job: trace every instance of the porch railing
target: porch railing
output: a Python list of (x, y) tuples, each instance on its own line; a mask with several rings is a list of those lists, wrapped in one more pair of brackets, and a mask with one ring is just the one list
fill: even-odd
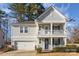
[(52, 34), (59, 34), (64, 33), (64, 30), (54, 30), (53, 29)]
[(53, 31), (49, 30), (40, 30), (39, 32), (38, 30), (38, 35), (47, 35), (58, 34), (64, 34), (64, 30), (51, 30)]

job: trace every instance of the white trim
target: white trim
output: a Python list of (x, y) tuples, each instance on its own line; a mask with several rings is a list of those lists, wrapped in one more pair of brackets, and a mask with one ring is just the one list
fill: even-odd
[(52, 22), (51, 24), (51, 36), (52, 34)]
[(36, 21), (40, 21), (37, 19), (41, 19), (39, 18), (44, 16), (43, 15), (47, 13), (48, 11), (52, 9), (52, 10), (56, 10), (57, 13), (66, 20), (67, 20), (67, 17), (60, 12), (57, 7), (53, 6), (50, 6), (46, 11), (42, 13), (39, 17), (34, 20)]
[(67, 44), (67, 40), (68, 39), (64, 38), (64, 44), (65, 42), (64, 46), (65, 45)]
[(53, 47), (52, 44), (53, 44), (52, 41), (53, 39), (51, 37), (51, 51)]

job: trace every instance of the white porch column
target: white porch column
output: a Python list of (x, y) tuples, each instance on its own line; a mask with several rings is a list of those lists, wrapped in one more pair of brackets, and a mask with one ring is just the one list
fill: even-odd
[(52, 36), (51, 39), (51, 46), (50, 50), (52, 50)]
[(39, 44), (39, 40), (38, 36), (39, 26), (37, 21), (35, 21), (36, 27), (37, 38), (36, 42), (37, 40), (36, 45), (37, 47)]
[(52, 34), (52, 22), (51, 24), (51, 36)]
[(39, 31), (39, 26), (37, 22), (37, 34), (40, 34), (38, 33)]
[(64, 22), (63, 28), (63, 32), (67, 37), (67, 30), (65, 26), (66, 26)]
[(36, 31), (38, 36), (39, 26), (39, 25), (37, 21), (35, 21), (36, 27)]
[(64, 45), (66, 45), (67, 41), (65, 37), (64, 40)]

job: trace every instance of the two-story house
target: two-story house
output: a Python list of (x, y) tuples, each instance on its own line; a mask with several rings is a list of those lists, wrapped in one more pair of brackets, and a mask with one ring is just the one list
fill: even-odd
[(66, 30), (64, 26), (65, 26), (66, 20), (67, 18), (61, 13), (56, 9), (58, 8), (53, 7), (49, 7), (47, 10), (36, 19), (34, 20), (36, 21), (27, 21), (23, 23), (16, 23), (12, 24), (11, 29), (11, 41), (12, 47), (13, 45), (15, 49), (20, 50), (34, 51), (35, 50), (35, 46), (39, 46), (43, 49), (41, 50), (51, 50), (55, 47), (67, 46), (66, 45), (66, 36), (67, 38), (66, 34), (65, 30)]

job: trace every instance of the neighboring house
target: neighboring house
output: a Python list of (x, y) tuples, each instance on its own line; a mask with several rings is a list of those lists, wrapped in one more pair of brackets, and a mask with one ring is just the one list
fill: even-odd
[(42, 49), (43, 50), (51, 50), (55, 47), (67, 46), (66, 45), (66, 39), (67, 41), (66, 36), (67, 38), (66, 34), (65, 30), (66, 30), (64, 26), (65, 26), (66, 20), (67, 18), (54, 7), (49, 7), (47, 10), (36, 19), (34, 20), (36, 21), (27, 21), (23, 23), (16, 23), (12, 24), (11, 29), (11, 43), (14, 48), (18, 50), (24, 50), (31, 51), (35, 50), (35, 45), (36, 47), (40, 46)]
[(5, 41), (4, 38), (4, 34), (2, 30), (0, 28), (0, 48), (3, 48), (4, 46)]

